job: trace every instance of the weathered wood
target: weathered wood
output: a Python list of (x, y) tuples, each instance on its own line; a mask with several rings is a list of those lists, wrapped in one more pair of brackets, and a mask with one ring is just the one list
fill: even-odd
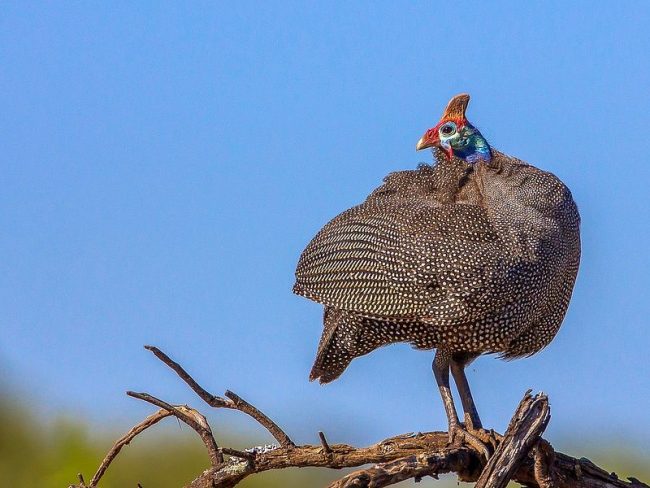
[[(326, 452), (322, 445), (303, 445), (290, 448), (261, 449), (256, 452), (255, 461), (245, 462), (239, 459), (230, 458), (222, 467), (209, 469), (187, 486), (187, 488), (202, 488), (213, 487), (223, 488), (235, 486), (238, 482), (250, 475), (274, 469), (281, 469), (291, 467), (323, 467), (335, 469), (360, 466), (366, 464), (387, 463), (401, 458), (414, 457), (425, 452), (440, 452), (442, 456), (446, 455), (448, 436), (446, 432), (434, 432), (423, 434), (407, 434), (393, 437), (367, 447), (358, 448), (344, 444), (329, 444), (330, 452)], [(461, 448), (462, 455), (469, 458), (477, 456), (471, 449)], [(466, 465), (472, 464), (468, 459)], [(475, 462), (479, 464), (478, 458)]]
[(436, 478), (440, 474), (463, 471), (472, 461), (473, 454), (466, 448), (458, 448), (439, 453), (428, 454), (424, 453), (401, 458), (389, 463), (378, 464), (370, 468), (351, 473), (343, 478), (330, 484), (328, 488), (363, 488), (370, 487), (377, 488), (391, 485), (412, 478), (416, 480), (429, 476)]
[(329, 445), (331, 452), (326, 453), (322, 445), (310, 445), (296, 446), (289, 450), (282, 448), (257, 453), (254, 461), (247, 463), (232, 458), (224, 466), (207, 470), (185, 488), (230, 488), (251, 474), (290, 467), (325, 467), (335, 469), (372, 464), (372, 467), (352, 473), (331, 484), (329, 488), (369, 487), (380, 488), (411, 478), (416, 479), (455, 471), (463, 481), (477, 481), (484, 470), (485, 486), (496, 486), (487, 483), (507, 483), (509, 479), (528, 486), (543, 488), (650, 488), (637, 480), (623, 481), (585, 459), (578, 459), (559, 453), (554, 453), (550, 445), (539, 438), (551, 417), (546, 395), (531, 396), (526, 393), (513, 418), (506, 434), (491, 459), (493, 468), (487, 470), (481, 453), (470, 446), (449, 446), (447, 432), (434, 432), (397, 436), (368, 447), (358, 448), (342, 444)]
[(550, 419), (550, 409), (547, 396), (543, 394), (539, 394), (533, 397), (527, 392), (521, 402), (505, 434), (503, 439), (483, 470), (476, 484), (476, 488), (504, 488), (508, 483), (516, 470), (534, 445), (538, 442)]
[(534, 466), (534, 473), (536, 481), (540, 488), (553, 488), (556, 483), (553, 472), (552, 467), (555, 461), (555, 453), (551, 445), (546, 441), (541, 438), (534, 448), (533, 452)]
[[(446, 456), (457, 456), (460, 451), (466, 463), (454, 466), (453, 472), (460, 473), (464, 481), (476, 481), (483, 467), (480, 454), (469, 447), (442, 447), (436, 451), (436, 443), (446, 444), (448, 437), (446, 432), (432, 432), (411, 438), (408, 442), (395, 445), (388, 439), (372, 446), (361, 448), (340, 444), (330, 445), (335, 454), (330, 462), (326, 457), (320, 445), (296, 446), (290, 454), (283, 447), (264, 453), (258, 453), (254, 463), (245, 463), (238, 460), (229, 460), (221, 468), (210, 468), (189, 484), (185, 488), (227, 488), (235, 486), (247, 476), (269, 470), (293, 467), (321, 467), (335, 469), (379, 463), (376, 480), (384, 467), (381, 463), (395, 463), (388, 468), (392, 474), (401, 473), (399, 479), (420, 478), (450, 471), (432, 469), (428, 459)], [(554, 464), (549, 468), (557, 481), (554, 486), (558, 488), (650, 488), (638, 480), (624, 481), (596, 466), (587, 459), (578, 459), (556, 452)], [(530, 458), (525, 458), (512, 476), (512, 481), (532, 487), (540, 487), (535, 472), (534, 461)], [(394, 448), (389, 452), (382, 452), (386, 443)], [(391, 439), (399, 439), (404, 436), (399, 436)], [(454, 464), (449, 460), (447, 466)], [(374, 486), (389, 486), (388, 484)]]

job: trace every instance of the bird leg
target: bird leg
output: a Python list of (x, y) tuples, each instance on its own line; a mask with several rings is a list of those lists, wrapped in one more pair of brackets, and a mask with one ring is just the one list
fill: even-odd
[(434, 376), (437, 383), (446, 413), (448, 419), (449, 427), (450, 442), (453, 441), (452, 427), (457, 426), (459, 422), (453, 399), (450, 388), (449, 377), (449, 372), (451, 355), (446, 351), (442, 349), (437, 349), (432, 366)]
[(451, 392), (449, 380), (449, 374), (451, 358), (451, 354), (447, 351), (443, 349), (437, 349), (435, 357), (432, 366), (434, 376), (438, 385), (447, 416), (449, 429), (449, 441), (452, 445), (455, 439), (465, 442), (483, 454), (487, 460), (490, 455), (488, 448), (482, 441), (465, 429), (465, 428), (459, 421)]
[(491, 445), (493, 452), (501, 440), (499, 435), (492, 430), (488, 431), (483, 429), (481, 421), (470, 390), (467, 378), (465, 372), (465, 368), (478, 356), (473, 354), (459, 353), (451, 355), (450, 364), (450, 368), (460, 396), (463, 407), (464, 415), (464, 422), (467, 429), (480, 439), (483, 443)]
[(473, 356), (455, 354), (451, 356), (450, 364), (450, 368), (460, 396), (464, 413), (464, 419), (466, 427), (471, 430), (477, 430), (483, 428), (469, 387), (465, 372), (465, 367), (477, 356)]

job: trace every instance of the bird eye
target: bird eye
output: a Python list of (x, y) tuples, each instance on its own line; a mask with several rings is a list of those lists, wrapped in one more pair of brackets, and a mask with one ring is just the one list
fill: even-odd
[(449, 136), (455, 133), (456, 131), (456, 124), (452, 122), (447, 122), (449, 123), (444, 124), (440, 129), (441, 134), (445, 136)]

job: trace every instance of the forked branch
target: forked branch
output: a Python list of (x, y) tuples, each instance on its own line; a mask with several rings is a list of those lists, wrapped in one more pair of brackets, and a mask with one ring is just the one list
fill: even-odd
[(481, 452), (468, 445), (448, 445), (448, 433), (438, 432), (399, 435), (370, 446), (359, 448), (344, 444), (330, 444), (322, 432), (318, 432), (319, 444), (297, 446), (279, 426), (257, 408), (230, 391), (225, 392), (225, 398), (213, 395), (200, 386), (181, 366), (156, 347), (144, 346), (174, 371), (201, 398), (211, 407), (238, 410), (248, 415), (269, 431), (279, 445), (256, 447), (243, 451), (219, 446), (205, 417), (196, 410), (186, 405), (173, 405), (146, 393), (126, 392), (131, 396), (158, 406), (159, 410), (134, 427), (114, 444), (88, 485), (79, 474), (79, 483), (71, 488), (95, 488), (110, 464), (124, 446), (129, 444), (136, 436), (165, 417), (174, 416), (194, 429), (203, 441), (210, 457), (211, 466), (185, 488), (232, 488), (249, 475), (269, 470), (293, 467), (323, 467), (338, 469), (370, 464), (373, 466), (351, 473), (331, 484), (329, 488), (373, 487), (378, 488), (391, 485), (407, 479), (419, 480), (428, 476), (436, 478), (441, 473), (456, 472), (462, 481), (477, 481), (477, 488), (504, 488), (510, 479), (530, 487), (550, 488), (650, 488), (635, 478), (623, 481), (585, 459), (577, 459), (553, 451), (552, 446), (540, 437), (551, 418), (547, 396), (540, 394), (533, 396), (526, 392), (504, 436), (492, 436), (491, 441), (498, 446), (486, 464)]
[(193, 391), (209, 405), (216, 408), (226, 408), (238, 410), (249, 415), (269, 431), (282, 447), (292, 447), (295, 445), (282, 429), (263, 413), (234, 393), (228, 390), (225, 393), (226, 399), (211, 394), (203, 388), (177, 363), (170, 358), (166, 354), (156, 347), (147, 345), (145, 349), (149, 350), (159, 359), (177, 373), (180, 378), (188, 384)]

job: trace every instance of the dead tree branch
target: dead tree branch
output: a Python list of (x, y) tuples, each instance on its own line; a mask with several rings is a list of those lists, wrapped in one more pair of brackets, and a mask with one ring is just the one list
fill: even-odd
[(157, 398), (145, 393), (139, 393), (128, 391), (127, 395), (137, 398), (162, 408), (182, 421), (196, 431), (203, 441), (206, 447), (212, 466), (217, 466), (223, 464), (224, 460), (223, 456), (217, 445), (207, 420), (202, 414), (186, 405), (173, 406)]
[[(110, 464), (124, 446), (128, 445), (137, 435), (166, 417), (167, 417), (173, 414), (165, 409), (161, 409), (146, 418), (140, 423), (135, 426), (121, 438), (117, 440), (100, 465), (97, 471), (91, 480), (89, 486), (95, 487)], [(79, 474), (81, 485), (84, 485), (83, 476)]]
[(635, 478), (624, 481), (583, 458), (577, 459), (554, 451), (550, 444), (541, 437), (550, 419), (550, 409), (547, 396), (525, 394), (504, 436), (479, 432), (484, 438), (487, 434), (496, 450), (486, 463), (482, 452), (469, 445), (449, 445), (447, 432), (408, 434), (391, 437), (371, 446), (359, 448), (344, 444), (330, 444), (322, 432), (318, 432), (319, 444), (297, 446), (279, 426), (257, 408), (230, 391), (226, 391), (225, 398), (213, 395), (201, 387), (184, 369), (156, 347), (144, 346), (174, 371), (201, 398), (212, 407), (239, 410), (258, 422), (278, 441), (278, 445), (256, 447), (243, 451), (219, 446), (205, 417), (196, 410), (186, 405), (173, 405), (146, 393), (126, 392), (131, 396), (158, 406), (159, 410), (134, 427), (114, 444), (88, 485), (79, 474), (79, 484), (70, 488), (95, 488), (108, 467), (123, 447), (139, 434), (165, 417), (174, 416), (194, 429), (203, 441), (209, 454), (212, 466), (189, 484), (185, 488), (232, 488), (249, 475), (265, 471), (293, 467), (323, 467), (338, 469), (372, 464), (371, 467), (351, 473), (331, 484), (328, 488), (376, 488), (388, 486), (409, 479), (419, 480), (428, 476), (436, 478), (443, 473), (456, 472), (462, 481), (477, 481), (477, 488), (503, 488), (510, 480), (535, 488), (650, 488)]
[(145, 346), (145, 349), (149, 350), (159, 359), (168, 366), (200, 397), (209, 405), (216, 408), (226, 408), (238, 410), (250, 416), (268, 430), (271, 434), (279, 443), (282, 447), (291, 447), (296, 446), (282, 429), (263, 413), (234, 393), (228, 390), (225, 393), (226, 399), (211, 394), (203, 388), (177, 363), (155, 346)]
[(439, 453), (424, 453), (403, 457), (391, 462), (379, 464), (367, 469), (354, 472), (331, 484), (327, 488), (380, 487), (388, 486), (411, 478), (419, 480), (426, 476), (437, 478), (439, 474), (451, 472), (465, 472), (473, 462), (472, 455), (467, 448), (452, 448)]

